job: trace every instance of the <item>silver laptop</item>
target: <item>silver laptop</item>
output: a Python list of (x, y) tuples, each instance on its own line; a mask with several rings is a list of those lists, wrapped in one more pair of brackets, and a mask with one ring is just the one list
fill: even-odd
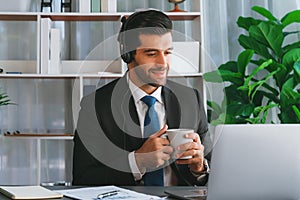
[(217, 140), (212, 153), (211, 166), (211, 171), (208, 183), (208, 200), (255, 200), (268, 200), (300, 199), (300, 124), (281, 124), (279, 125), (266, 124), (262, 125), (223, 125), (217, 126), (215, 131)]

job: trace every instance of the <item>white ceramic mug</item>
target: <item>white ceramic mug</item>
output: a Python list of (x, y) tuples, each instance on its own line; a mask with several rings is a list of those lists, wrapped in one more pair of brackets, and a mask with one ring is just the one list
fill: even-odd
[[(185, 151), (180, 150), (176, 150), (177, 147), (182, 144), (193, 142), (193, 139), (187, 138), (185, 138), (185, 135), (190, 133), (194, 133), (194, 130), (190, 129), (168, 129), (166, 132), (167, 137), (170, 142), (170, 144), (174, 149), (174, 151), (171, 158), (176, 159), (176, 154), (184, 152)], [(180, 159), (189, 159), (193, 157), (191, 156), (188, 156), (179, 158)]]

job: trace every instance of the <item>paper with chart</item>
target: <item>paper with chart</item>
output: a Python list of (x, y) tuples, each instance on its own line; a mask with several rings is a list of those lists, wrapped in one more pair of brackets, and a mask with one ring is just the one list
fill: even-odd
[(117, 190), (120, 192), (117, 195), (106, 197), (105, 200), (116, 200), (120, 199), (133, 200), (156, 200), (161, 199), (160, 197), (156, 196), (149, 195), (122, 188), (115, 186), (101, 186), (99, 187), (94, 187), (82, 188), (74, 189), (60, 190), (56, 190), (56, 192), (58, 192), (62, 194), (67, 197), (70, 197), (75, 199), (96, 200), (98, 195), (104, 193)]

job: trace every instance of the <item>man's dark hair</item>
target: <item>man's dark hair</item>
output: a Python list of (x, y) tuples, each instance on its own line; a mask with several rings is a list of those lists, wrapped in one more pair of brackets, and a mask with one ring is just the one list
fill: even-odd
[(125, 63), (130, 63), (134, 59), (133, 55), (135, 54), (136, 47), (140, 46), (139, 34), (149, 34), (162, 35), (168, 32), (171, 32), (172, 28), (172, 22), (168, 16), (162, 12), (157, 10), (147, 10), (143, 11), (136, 12), (129, 16), (128, 18), (124, 17), (121, 19), (122, 25), (119, 33), (118, 40), (120, 44), (120, 48), (121, 56)]

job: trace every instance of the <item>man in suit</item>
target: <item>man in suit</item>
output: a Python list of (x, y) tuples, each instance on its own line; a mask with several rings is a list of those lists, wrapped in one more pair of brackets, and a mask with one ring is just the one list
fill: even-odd
[[(74, 140), (73, 175), (73, 185), (205, 185), (207, 180), (207, 161), (204, 157), (204, 147), (201, 142), (208, 131), (208, 127), (202, 100), (197, 90), (182, 85), (168, 80), (167, 75), (170, 67), (170, 55), (172, 51), (172, 22), (164, 13), (154, 10), (147, 10), (134, 13), (126, 19), (122, 19), (123, 23), (118, 37), (122, 59), (128, 64), (128, 70), (124, 76), (98, 89), (93, 93), (83, 98)], [(178, 158), (191, 155), (191, 159), (172, 159), (171, 156), (174, 150), (170, 145), (169, 140), (163, 136), (168, 128), (192, 128), (194, 132), (185, 136), (194, 140), (178, 147), (185, 152), (176, 155)], [(146, 99), (151, 99), (151, 106)]]

